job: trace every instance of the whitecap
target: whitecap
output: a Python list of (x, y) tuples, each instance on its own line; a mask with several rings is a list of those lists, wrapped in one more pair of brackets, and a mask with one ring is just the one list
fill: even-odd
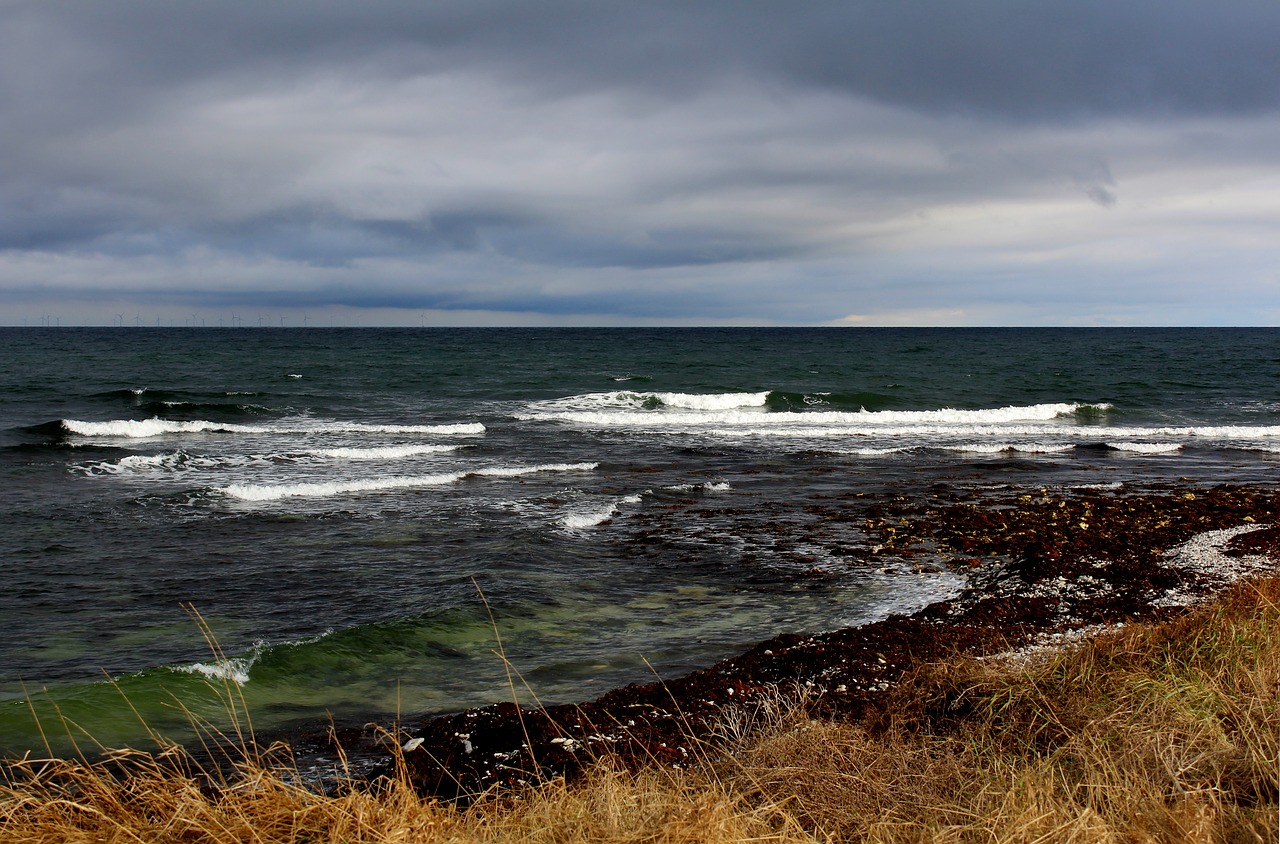
[(267, 432), (267, 428), (260, 426), (235, 425), (201, 420), (185, 422), (153, 418), (144, 420), (116, 420), (100, 422), (94, 422), (75, 420), (62, 420), (62, 426), (70, 433), (83, 436), (100, 437), (146, 438), (176, 433), (228, 432), (257, 433)]
[(636, 504), (642, 502), (642, 496), (638, 494), (633, 494), (613, 500), (605, 505), (568, 514), (561, 519), (561, 523), (564, 528), (570, 530), (582, 530), (600, 525), (609, 521), (620, 512), (622, 504)]
[(660, 392), (651, 395), (659, 401), (662, 406), (703, 411), (714, 411), (737, 408), (760, 408), (766, 405), (769, 392), (714, 394), (695, 394)]
[(1010, 446), (1004, 443), (995, 442), (989, 443), (973, 442), (971, 443), (960, 443), (948, 444), (939, 446), (942, 450), (969, 453), (990, 454), (1007, 452), (1011, 450)]
[(211, 468), (229, 465), (243, 465), (252, 459), (244, 457), (226, 457), (222, 458), (194, 457), (182, 451), (149, 455), (130, 455), (115, 461), (100, 461), (71, 467), (71, 471), (91, 475), (111, 475), (173, 473), (198, 468)]
[(1107, 442), (1108, 447), (1118, 451), (1141, 454), (1163, 454), (1177, 452), (1184, 447), (1178, 443), (1153, 443), (1131, 442)]
[(321, 457), (352, 460), (373, 460), (396, 459), (431, 454), (453, 452), (464, 447), (460, 445), (400, 445), (392, 446), (359, 448), (349, 447), (317, 450), (309, 453)]
[(654, 411), (674, 408), (689, 411), (710, 412), (742, 408), (764, 408), (769, 392), (699, 394), (668, 392), (613, 391), (609, 392), (578, 395), (551, 401), (538, 403), (533, 406), (535, 414), (548, 413), (600, 410), (606, 413), (630, 410), (645, 410), (651, 416)]
[(572, 464), (563, 463), (557, 464), (542, 464), (533, 466), (513, 467), (492, 467), (472, 470), (462, 473), (466, 476), (497, 477), (517, 477), (529, 474), (545, 472), (566, 472), (595, 470), (599, 464), (595, 462), (585, 462)]
[(246, 484), (233, 484), (218, 488), (214, 491), (227, 497), (244, 501), (257, 502), (273, 501), (288, 498), (330, 498), (356, 493), (414, 489), (448, 485), (470, 477), (495, 477), (508, 478), (546, 472), (590, 471), (597, 467), (599, 463), (580, 463), (576, 464), (547, 464), (519, 467), (495, 467), (417, 476), (393, 476), (339, 481), (260, 485)]
[(418, 476), (385, 477), (344, 481), (322, 482), (308, 482), (288, 484), (233, 484), (218, 488), (214, 491), (230, 498), (252, 502), (274, 501), (289, 498), (327, 498), (357, 493), (419, 488), (444, 485), (456, 482), (466, 475), (461, 472)]
[(732, 488), (727, 482), (704, 482), (702, 483), (692, 483), (675, 485), (665, 488), (671, 491), (686, 492), (699, 490), (712, 492), (727, 491)]
[(171, 434), (216, 433), (251, 434), (290, 434), (345, 433), (454, 435), (482, 434), (486, 429), (482, 423), (458, 423), (410, 425), (311, 420), (294, 422), (284, 421), (267, 425), (252, 425), (216, 422), (205, 420), (180, 421), (153, 418), (144, 420), (115, 420), (100, 422), (73, 420), (62, 420), (61, 425), (71, 434), (94, 437), (148, 438)]
[(247, 684), (250, 678), (249, 672), (256, 659), (256, 653), (254, 656), (219, 659), (211, 663), (196, 663), (172, 668), (177, 672), (200, 675), (211, 681), (226, 682), (233, 682), (240, 686)]
[(902, 447), (873, 447), (838, 450), (836, 453), (853, 455), (858, 456), (885, 456), (895, 454), (912, 452), (916, 448), (909, 446)]
[(994, 441), (945, 444), (937, 446), (944, 450), (961, 452), (986, 454), (1005, 453), (1047, 454), (1058, 453), (1072, 450), (1075, 446), (1071, 444), (1037, 443), (1011, 443)]
[(321, 449), (294, 453), (240, 454), (209, 456), (192, 455), (182, 450), (152, 455), (130, 455), (114, 461), (99, 461), (71, 467), (72, 472), (88, 475), (167, 474), (199, 470), (213, 470), (271, 465), (281, 463), (316, 463), (333, 460), (363, 461), (394, 460), (418, 456), (454, 452), (466, 447), (454, 444), (419, 444), (378, 447)]
[(1019, 443), (1011, 446), (1011, 450), (1022, 453), (1035, 454), (1054, 454), (1067, 452), (1075, 449), (1075, 444), (1061, 443), (1027, 442), (1029, 443)]
[(615, 502), (595, 510), (568, 514), (561, 521), (563, 527), (569, 530), (581, 530), (597, 526), (610, 520), (618, 513), (619, 507)]
[[(1045, 423), (1073, 415), (1081, 405), (1058, 403), (976, 410), (946, 408), (914, 411), (790, 411), (768, 412), (764, 408), (767, 393), (708, 397), (704, 402), (689, 400), (683, 405), (662, 405), (672, 409), (657, 413), (640, 409), (644, 394), (603, 394), (594, 408), (572, 403), (546, 403), (519, 417), (525, 420), (545, 419), (595, 427), (613, 427), (675, 431), (708, 426), (735, 426), (746, 429), (735, 433), (771, 434), (786, 435), (799, 429), (806, 435), (833, 435), (863, 432), (881, 434), (932, 431), (954, 431), (956, 426), (989, 426), (1023, 424), (1035, 422)], [(670, 394), (650, 394), (649, 399), (659, 401)], [(1039, 433), (1043, 427), (1035, 427), (1029, 433)]]

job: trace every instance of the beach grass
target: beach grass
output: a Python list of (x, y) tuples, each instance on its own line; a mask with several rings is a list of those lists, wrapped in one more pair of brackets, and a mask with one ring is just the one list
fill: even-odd
[(891, 691), (885, 709), (861, 724), (815, 718), (812, 702), (782, 694), (766, 707), (729, 713), (716, 737), (689, 737), (701, 747), (698, 764), (679, 770), (650, 766), (630, 771), (606, 756), (570, 782), (555, 778), (523, 790), (481, 794), (464, 806), (421, 797), (403, 776), (324, 793), (308, 787), (275, 755), (245, 751), (228, 772), (210, 776), (181, 748), (171, 745), (158, 755), (121, 751), (96, 759), (12, 759), (0, 785), (0, 842), (718, 842), (763, 841), (1126, 842), (1276, 842), (1280, 833), (1280, 577), (1245, 582), (1171, 622), (1130, 626), (1059, 649), (992, 659), (965, 658), (919, 667)]

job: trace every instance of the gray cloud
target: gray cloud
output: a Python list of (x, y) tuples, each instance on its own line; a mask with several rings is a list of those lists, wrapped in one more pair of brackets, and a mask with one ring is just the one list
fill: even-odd
[(882, 2), (743, 3), (727, 0), (691, 4), (672, 0), (640, 4), (494, 0), (408, 4), (394, 0), (321, 4), (291, 0), (274, 3), (173, 4), (159, 0), (123, 0), (111, 4), (79, 2), (17, 2), (4, 9), (8, 66), (28, 68), (65, 96), (73, 82), (82, 85), (83, 101), (128, 105), (187, 84), (226, 81), (239, 86), (256, 76), (304, 74), (319, 66), (367, 79), (462, 70), (517, 80), (550, 96), (561, 90), (628, 87), (659, 96), (684, 97), (718, 75), (741, 74), (787, 86), (815, 85), (892, 104), (967, 109), (1006, 115), (1057, 118), (1066, 113), (1149, 109), (1203, 113), (1248, 112), (1280, 106), (1274, 47), (1280, 11), (1270, 0), (1230, 0), (1212, 5), (1192, 0), (1052, 0), (1031, 4), (1009, 0)]
[[(1225, 263), (1243, 279), (1239, 306), (1275, 287), (1269, 247), (1280, 168), (1280, 79), (1274, 50), (1280, 7), (1269, 0), (1100, 2), (1096, 0), (759, 3), (391, 2), (177, 4), (155, 0), (19, 2), (0, 5), (0, 284), (12, 303), (112, 299), (220, 308), (259, 300), (273, 307), (335, 306), (614, 315), (621, 319), (832, 320), (867, 309), (909, 314), (925, 289), (945, 309), (993, 314), (989, 278), (1021, 278), (1001, 289), (1031, 318), (1049, 307), (1071, 310), (1053, 286), (1075, 271), (1113, 281), (1077, 291), (1091, 313), (1164, 272), (1168, 289), (1191, 290), (1190, 268)], [(1239, 208), (1226, 235), (1223, 206)]]

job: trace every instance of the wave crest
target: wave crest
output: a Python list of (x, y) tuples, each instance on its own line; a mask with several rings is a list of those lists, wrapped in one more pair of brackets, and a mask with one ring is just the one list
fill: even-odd
[(214, 491), (228, 498), (252, 502), (262, 502), (293, 498), (328, 498), (357, 493), (402, 490), (448, 485), (472, 477), (490, 477), (509, 478), (544, 472), (592, 471), (600, 464), (592, 462), (572, 464), (547, 464), (519, 467), (493, 467), (428, 475), (383, 477), (341, 481), (259, 485), (247, 484), (233, 484), (218, 488)]
[(218, 433), (247, 434), (317, 434), (340, 433), (456, 435), (481, 434), (487, 430), (482, 423), (469, 423), (406, 425), (329, 421), (283, 422), (260, 425), (216, 422), (207, 420), (177, 421), (155, 417), (143, 420), (115, 420), (99, 422), (75, 420), (60, 420), (60, 426), (69, 434), (89, 437), (148, 438), (171, 434)]
[(320, 463), (330, 461), (369, 461), (405, 459), (417, 456), (455, 452), (467, 446), (452, 444), (416, 444), (375, 447), (346, 447), (287, 453), (216, 455), (193, 455), (183, 450), (149, 455), (130, 455), (114, 461), (99, 461), (71, 467), (71, 471), (86, 475), (166, 474), (200, 470), (220, 470), (283, 464)]
[(202, 676), (208, 680), (220, 682), (233, 682), (239, 686), (243, 686), (249, 682), (249, 672), (256, 659), (256, 654), (251, 656), (219, 659), (211, 663), (198, 663), (172, 667), (174, 671)]
[(1117, 451), (1141, 454), (1163, 454), (1172, 453), (1182, 450), (1182, 444), (1176, 443), (1153, 443), (1131, 442), (1108, 442), (1106, 446)]

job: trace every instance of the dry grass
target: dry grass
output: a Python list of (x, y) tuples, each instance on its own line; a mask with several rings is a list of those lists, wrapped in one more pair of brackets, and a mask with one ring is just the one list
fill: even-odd
[(622, 771), (604, 762), (578, 782), (554, 781), (520, 793), (486, 796), (465, 810), (421, 799), (400, 779), (377, 788), (328, 796), (311, 792), (257, 758), (242, 759), (238, 775), (216, 785), (182, 772), (183, 752), (172, 747), (167, 760), (119, 753), (128, 775), (99, 762), (22, 760), (0, 789), (0, 842), (693, 842), (766, 841), (1145, 842), (1278, 841), (1278, 762), (1280, 754), (1280, 578), (1243, 585), (1221, 600), (1173, 624), (1131, 628), (1073, 649), (1024, 662), (962, 661), (921, 668), (895, 692), (891, 711), (877, 724), (857, 726), (812, 720), (801, 706), (780, 705), (725, 725), (734, 752), (699, 771)]
[(1080, 646), (1020, 663), (968, 660), (923, 668), (895, 690), (888, 715), (873, 730), (803, 719), (738, 753), (736, 760), (765, 798), (786, 803), (806, 828), (841, 841), (1147, 842), (1280, 841), (1280, 579), (1244, 584), (1218, 602), (1172, 624), (1127, 629)]
[(515, 795), (492, 796), (465, 810), (418, 797), (403, 781), (388, 782), (379, 788), (326, 797), (292, 784), (269, 770), (248, 766), (234, 785), (210, 791), (196, 778), (184, 777), (139, 759), (139, 768), (121, 781), (99, 768), (68, 762), (46, 767), (30, 782), (7, 788), (0, 818), (0, 840), (7, 842), (309, 842), (561, 842), (683, 842), (812, 841), (794, 824), (784, 822), (774, 806), (750, 805), (718, 783), (693, 775), (670, 776), (658, 771), (627, 773), (603, 765), (570, 787), (559, 779)]

